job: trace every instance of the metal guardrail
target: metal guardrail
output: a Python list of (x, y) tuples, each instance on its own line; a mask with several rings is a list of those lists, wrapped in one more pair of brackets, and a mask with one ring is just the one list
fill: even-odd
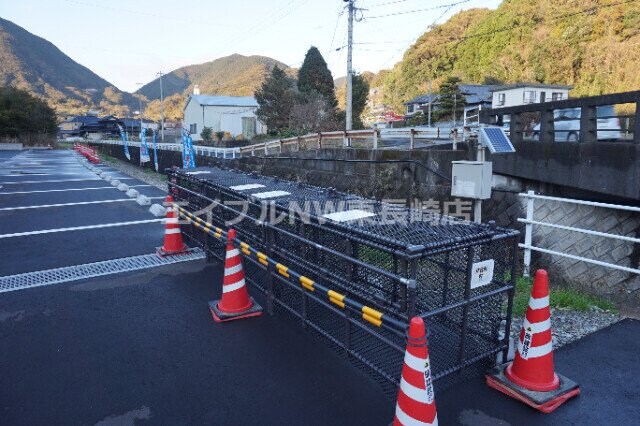
[[(199, 155), (210, 157), (229, 159), (238, 158), (240, 153), (240, 148), (225, 148), (213, 147), (198, 145), (194, 145), (194, 152)], [(157, 143), (157, 150), (182, 152), (182, 144), (162, 143)], [(105, 140), (89, 140), (85, 142), (90, 144), (113, 145), (123, 146), (123, 142), (120, 140), (115, 140), (107, 139)], [(139, 147), (141, 146), (141, 142), (135, 141), (128, 141), (128, 146)], [(151, 151), (152, 145), (148, 144)]]
[(533, 190), (519, 195), (527, 200), (526, 218), (518, 218), (518, 221), (525, 224), (525, 239), (524, 243), (520, 243), (519, 247), (524, 248), (524, 276), (530, 276), (531, 259), (532, 251), (535, 251), (555, 256), (567, 258), (613, 269), (640, 275), (640, 269), (632, 268), (575, 255), (539, 247), (533, 245), (533, 226), (540, 226), (604, 238), (619, 240), (636, 244), (640, 244), (640, 238), (629, 237), (627, 236), (596, 231), (587, 229), (556, 224), (534, 220), (534, 213), (535, 209), (534, 202), (537, 199), (580, 205), (584, 205), (596, 207), (640, 213), (640, 208), (636, 207), (564, 198), (540, 195), (536, 195)]
[[(241, 156), (263, 156), (327, 148), (345, 148), (353, 147), (375, 149), (383, 148), (381, 142), (387, 139), (407, 139), (406, 146), (396, 146), (396, 148), (415, 149), (417, 140), (431, 141), (444, 139), (451, 140), (454, 144), (469, 138), (469, 134), (459, 135), (451, 133), (451, 128), (430, 128), (369, 129), (365, 130), (323, 132), (310, 134), (302, 136), (263, 142), (246, 146), (234, 148), (221, 148), (198, 145), (194, 145), (195, 153), (203, 156), (230, 159), (237, 158)], [(179, 151), (183, 150), (181, 144), (157, 143), (158, 150)], [(122, 145), (122, 140), (91, 140), (86, 142), (93, 144)], [(140, 147), (141, 143), (137, 141), (129, 141), (128, 146)]]

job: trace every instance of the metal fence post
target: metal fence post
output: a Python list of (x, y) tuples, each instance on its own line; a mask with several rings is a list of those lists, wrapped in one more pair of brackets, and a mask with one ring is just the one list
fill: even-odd
[(534, 197), (533, 199), (534, 191), (527, 191), (527, 203), (526, 218), (527, 222), (525, 228), (525, 239), (524, 262), (524, 271), (523, 275), (526, 277), (530, 277), (531, 250), (530, 248), (532, 244), (532, 232), (533, 224), (529, 222), (533, 221), (534, 209)]
[(373, 131), (373, 150), (378, 149), (378, 132), (375, 128)]
[(322, 149), (322, 134), (320, 131), (318, 134), (318, 149)]
[(410, 129), (410, 148), (412, 151), (415, 147), (415, 129), (411, 128), (413, 129)]
[(471, 283), (473, 272), (473, 266), (475, 254), (475, 246), (472, 246), (467, 249), (467, 255), (466, 278), (464, 294), (464, 299), (465, 303), (463, 309), (463, 314), (461, 328), (461, 336), (459, 352), (459, 358), (458, 362), (464, 369), (464, 363), (466, 356), (466, 348), (468, 328), (470, 303), (471, 289)]
[[(270, 315), (274, 315), (274, 306), (273, 302), (274, 298), (273, 288), (274, 274), (274, 269), (270, 262), (267, 268), (267, 292), (266, 296), (267, 302), (267, 310)], [(265, 250), (268, 257), (273, 257), (273, 242), (274, 238), (273, 231), (270, 227), (263, 224), (263, 235), (266, 241), (266, 246)]]

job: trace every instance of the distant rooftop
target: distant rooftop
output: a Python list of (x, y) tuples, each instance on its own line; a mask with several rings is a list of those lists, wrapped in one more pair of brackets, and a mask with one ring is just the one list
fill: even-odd
[(528, 87), (537, 88), (560, 89), (564, 89), (569, 90), (573, 89), (573, 86), (567, 85), (553, 84), (549, 84), (533, 83), (519, 82), (521, 83), (508, 84), (496, 86), (495, 85), (491, 92)]
[(249, 107), (257, 107), (259, 106), (255, 98), (250, 96), (241, 97), (229, 96), (222, 96), (200, 95), (192, 95), (189, 97), (199, 104), (203, 106), (226, 106)]

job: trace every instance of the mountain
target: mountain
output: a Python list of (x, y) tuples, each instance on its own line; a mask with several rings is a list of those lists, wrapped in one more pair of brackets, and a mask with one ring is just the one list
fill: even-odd
[[(264, 79), (275, 65), (290, 72), (289, 66), (271, 58), (262, 56), (245, 56), (238, 54), (229, 55), (206, 63), (181, 67), (163, 76), (163, 96), (168, 97), (177, 93), (184, 95), (191, 93), (194, 85), (198, 85), (202, 94), (214, 94), (234, 96), (252, 96), (255, 91), (261, 84)], [(148, 100), (155, 100), (160, 98), (160, 91), (159, 80), (155, 79), (142, 87), (135, 93), (143, 94)]]
[(100, 109), (104, 113), (124, 115), (128, 110), (128, 105), (134, 105), (138, 102), (132, 95), (119, 90), (107, 81), (73, 60), (48, 41), (29, 32), (10, 21), (0, 18), (0, 86), (11, 86), (25, 90), (43, 99), (60, 114), (73, 113), (85, 113), (89, 108)]
[[(229, 56), (216, 59), (210, 62), (182, 67), (162, 76), (165, 118), (178, 120), (182, 118), (182, 111), (187, 95), (193, 92), (194, 85), (198, 85), (202, 94), (211, 94), (235, 96), (253, 96), (255, 90), (259, 87), (275, 65), (283, 69), (291, 76), (295, 75), (296, 70), (272, 58), (261, 56), (244, 56), (237, 53)], [(135, 94), (141, 94), (150, 101), (145, 109), (145, 115), (153, 119), (160, 119), (160, 88), (159, 79), (155, 79), (138, 90)]]
[(427, 91), (429, 79), (433, 79), (434, 90), (438, 89), (440, 83), (449, 76), (458, 76), (466, 83), (501, 83), (530, 82), (574, 85), (573, 97), (636, 90), (640, 89), (640, 74), (635, 69), (640, 60), (640, 2), (613, 2), (606, 0), (504, 0), (497, 9), (471, 9), (456, 14), (445, 23), (423, 34), (405, 53), (402, 60), (384, 75), (384, 102), (399, 112), (403, 110), (401, 103)]

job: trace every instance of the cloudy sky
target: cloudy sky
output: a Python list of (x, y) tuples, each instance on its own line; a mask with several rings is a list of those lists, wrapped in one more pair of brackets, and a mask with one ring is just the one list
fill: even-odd
[[(234, 53), (269, 56), (294, 67), (300, 65), (309, 46), (314, 45), (320, 49), (335, 77), (346, 75), (347, 14), (343, 0), (139, 0), (134, 2), (125, 0), (22, 0), (0, 2), (0, 17), (10, 20), (36, 35), (46, 38), (72, 58), (123, 90), (135, 91), (138, 83), (146, 83), (153, 79), (157, 71), (168, 72), (181, 66), (205, 62)], [(497, 7), (502, 0), (356, 0), (358, 9), (354, 26), (354, 67), (359, 71), (375, 71), (390, 67), (401, 59), (403, 52), (432, 24), (441, 23), (460, 10), (478, 7)]]

